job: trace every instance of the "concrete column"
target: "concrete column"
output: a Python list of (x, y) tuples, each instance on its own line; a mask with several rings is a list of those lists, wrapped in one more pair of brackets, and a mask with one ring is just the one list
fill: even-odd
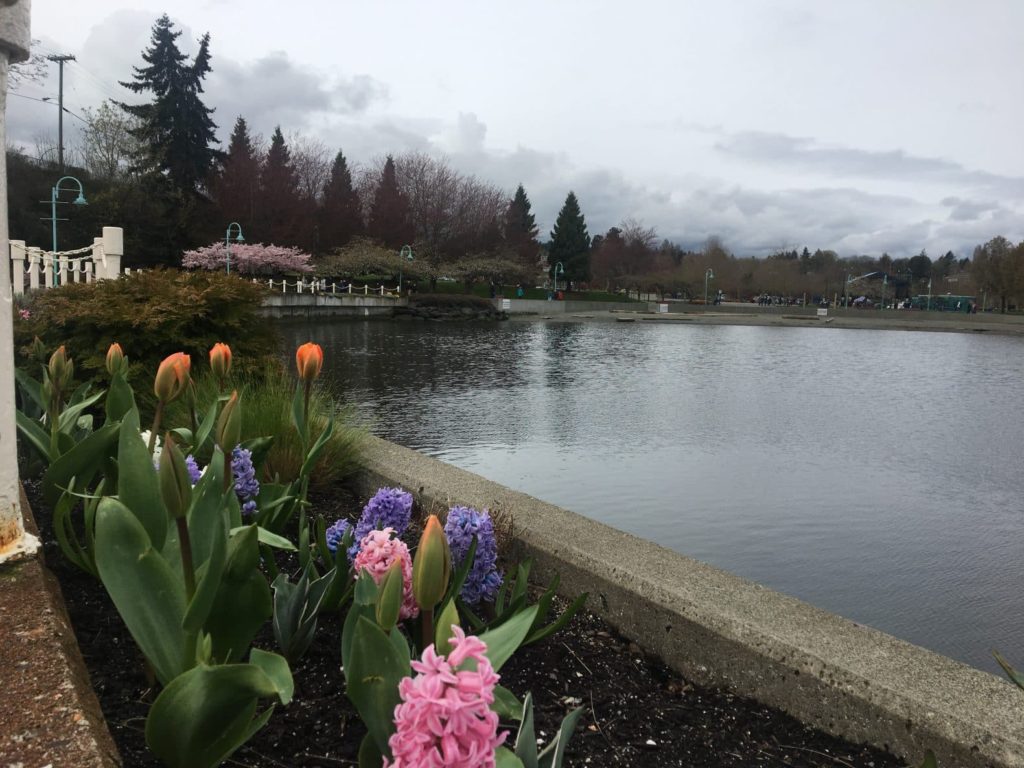
[(21, 295), (24, 293), (24, 271), (26, 256), (26, 246), (25, 241), (17, 240), (11, 240), (10, 247), (13, 274), (12, 279), (13, 295)]
[[(11, 281), (10, 272), (5, 266), (0, 272), (0, 298), (7, 306), (0, 308), (0, 370), (7, 372), (0, 377), (0, 563), (34, 553), (40, 544), (36, 538), (25, 532), (20, 505), (20, 485), (17, 464), (15, 405), (14, 360)], [(30, 0), (7, 0), (0, 4), (0, 147), (6, 146), (6, 106), (9, 62), (28, 60), (30, 41)], [(6, 154), (0, 152), (0, 243), (9, 242)]]
[(38, 247), (27, 247), (29, 270), (29, 286), (31, 290), (38, 290), (40, 283), (40, 276), (42, 252)]
[(123, 254), (123, 229), (119, 227), (103, 227), (102, 245), (106, 263), (106, 278), (115, 279), (121, 274), (121, 262)]

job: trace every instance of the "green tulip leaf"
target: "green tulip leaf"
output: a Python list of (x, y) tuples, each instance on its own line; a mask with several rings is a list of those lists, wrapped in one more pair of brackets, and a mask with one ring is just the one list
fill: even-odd
[(499, 685), (494, 688), (494, 697), (495, 699), (490, 708), (504, 720), (521, 720), (523, 713), (523, 705), (510, 690)]
[(496, 768), (529, 768), (511, 751), (504, 747), (500, 747), (495, 751)]
[(380, 752), (386, 756), (390, 755), (388, 740), (394, 729), (393, 715), (395, 707), (400, 703), (398, 688), (399, 681), (410, 674), (408, 665), (403, 666), (401, 658), (382, 630), (373, 621), (360, 616), (355, 629), (350, 660), (346, 666), (347, 678), (347, 695), (354, 704)]
[(169, 519), (160, 494), (157, 472), (147, 446), (140, 435), (138, 412), (133, 410), (126, 414), (119, 436), (118, 449), (118, 499), (135, 514), (145, 529), (155, 549), (160, 550), (163, 546)]
[(499, 670), (520, 646), (526, 637), (535, 618), (538, 608), (535, 604), (525, 609), (495, 629), (489, 630), (478, 637), (487, 645), (486, 655), (495, 671)]
[(186, 658), (182, 628), (186, 607), (185, 588), (163, 558), (153, 547), (144, 527), (125, 505), (112, 497), (100, 500), (96, 516), (96, 563), (101, 580), (135, 641), (154, 669), (159, 680), (165, 685), (184, 671), (193, 660)]
[(256, 716), (259, 699), (275, 697), (282, 701), (291, 696), (292, 682), (287, 666), (257, 656), (251, 663), (216, 666), (200, 665), (175, 678), (159, 695), (151, 708), (146, 723), (146, 742), (153, 752), (168, 768), (214, 768), (220, 765), (264, 725), (270, 717), (273, 707)]
[(54, 460), (44, 475), (43, 482), (44, 499), (50, 504), (55, 504), (74, 477), (76, 487), (83, 491), (89, 488), (95, 475), (100, 471), (105, 461), (112, 456), (118, 443), (120, 424), (114, 423), (104, 426), (67, 450)]

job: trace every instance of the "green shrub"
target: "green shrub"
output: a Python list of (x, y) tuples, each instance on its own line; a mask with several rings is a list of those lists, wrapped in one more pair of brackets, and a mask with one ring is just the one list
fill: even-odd
[(411, 307), (419, 307), (458, 308), (467, 307), (484, 310), (493, 309), (493, 305), (489, 299), (463, 294), (448, 294), (415, 294), (408, 300)]
[(135, 273), (118, 279), (66, 285), (34, 294), (28, 306), (31, 318), (15, 322), (15, 342), (24, 365), (33, 337), (38, 336), (49, 351), (63, 345), (75, 360), (78, 379), (106, 383), (105, 356), (111, 342), (120, 343), (131, 364), (127, 377), (139, 395), (151, 394), (153, 377), (162, 358), (180, 350), (192, 356), (193, 372), (206, 364), (207, 351), (218, 341), (229, 340), (241, 368), (261, 371), (271, 360), (276, 361), (279, 344), (271, 323), (257, 314), (266, 289), (233, 275), (210, 272), (182, 272), (162, 269)]
[[(302, 449), (290, 415), (296, 385), (291, 377), (282, 374), (278, 367), (263, 371), (238, 374), (232, 373), (227, 389), (237, 389), (243, 402), (241, 436), (242, 442), (258, 437), (270, 436), (274, 438), (264, 462), (261, 481), (272, 480), (277, 476), (283, 483), (297, 478), (302, 464)], [(365, 429), (355, 424), (352, 410), (346, 407), (338, 407), (328, 391), (314, 389), (310, 402), (313, 442), (321, 434), (333, 412), (335, 422), (333, 433), (323, 450), (310, 477), (310, 486), (317, 491), (327, 490), (359, 467), (360, 445)], [(218, 394), (217, 382), (211, 374), (205, 373), (196, 377), (197, 400), (201, 407), (214, 401)], [(184, 399), (180, 399), (172, 404), (168, 412), (167, 424), (171, 426), (190, 426)]]

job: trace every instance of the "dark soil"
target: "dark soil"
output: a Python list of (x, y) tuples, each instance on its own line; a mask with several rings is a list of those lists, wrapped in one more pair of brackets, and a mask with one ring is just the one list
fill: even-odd
[[(852, 744), (807, 727), (786, 714), (724, 691), (691, 685), (591, 613), (579, 614), (564, 631), (540, 644), (522, 649), (501, 670), (502, 684), (520, 696), (533, 691), (539, 740), (549, 741), (567, 711), (580, 706), (586, 710), (567, 752), (567, 766), (735, 766), (885, 768), (906, 765), (880, 749)], [(101, 585), (64, 561), (51, 534), (49, 514), (32, 482), (25, 486), (46, 543), (46, 560), (59, 579), (72, 623), (108, 724), (126, 765), (132, 768), (160, 767), (145, 749), (144, 719), (156, 692), (147, 687), (140, 656)], [(364, 728), (344, 695), (340, 659), (340, 620), (329, 615), (320, 621), (317, 638), (306, 657), (292, 668), (296, 686), (293, 703), (277, 710), (267, 726), (229, 760), (227, 765), (275, 768), (353, 766)], [(272, 650), (274, 641), (268, 630), (257, 639), (257, 645)], [(353, 509), (351, 497), (329, 505)]]

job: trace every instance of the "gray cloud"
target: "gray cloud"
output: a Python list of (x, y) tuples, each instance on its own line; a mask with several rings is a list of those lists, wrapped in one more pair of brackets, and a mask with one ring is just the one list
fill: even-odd
[(811, 138), (756, 131), (745, 131), (729, 135), (715, 144), (715, 149), (724, 154), (746, 160), (791, 167), (831, 176), (864, 178), (921, 183), (952, 184), (987, 190), (991, 193), (1024, 200), (1024, 178), (998, 175), (987, 172), (967, 169), (962, 165), (945, 159), (912, 155), (902, 150), (874, 151), (848, 147), (824, 145)]

